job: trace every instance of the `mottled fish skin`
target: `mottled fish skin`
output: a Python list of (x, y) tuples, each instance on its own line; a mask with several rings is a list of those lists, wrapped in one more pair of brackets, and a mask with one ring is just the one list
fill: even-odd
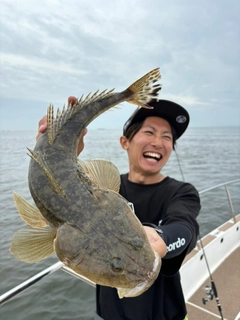
[[(29, 150), (31, 158), (28, 177), (30, 191), (36, 205), (44, 218), (56, 232), (56, 237), (54, 241), (54, 250), (59, 259), (75, 271), (99, 284), (119, 288), (131, 289), (144, 282), (149, 282), (144, 291), (151, 285), (157, 276), (160, 268), (160, 261), (152, 250), (143, 227), (126, 202), (117, 192), (106, 188), (97, 186), (77, 162), (77, 148), (80, 137), (85, 127), (99, 115), (110, 108), (124, 101), (147, 106), (147, 102), (156, 97), (161, 86), (155, 83), (144, 97), (144, 90), (139, 90), (139, 85), (148, 87), (157, 81), (160, 77), (159, 70), (155, 69), (136, 83), (121, 93), (104, 93), (91, 96), (84, 100), (80, 99), (74, 106), (68, 106), (66, 110), (57, 113), (55, 120), (53, 106), (48, 108), (48, 130), (37, 141), (34, 151)], [(156, 268), (156, 259), (159, 261)]]

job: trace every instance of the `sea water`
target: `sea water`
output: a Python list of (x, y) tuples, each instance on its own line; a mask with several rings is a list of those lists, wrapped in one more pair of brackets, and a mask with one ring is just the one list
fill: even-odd
[[(9, 247), (13, 234), (20, 228), (27, 225), (20, 218), (15, 207), (13, 199), (14, 190), (33, 203), (28, 189), (27, 176), (29, 161), (26, 147), (33, 149), (35, 144), (35, 138), (36, 132), (24, 131), (18, 132), (6, 131), (0, 133), (0, 244), (0, 296), (6, 292), (26, 280), (57, 262), (57, 258), (53, 256), (37, 264), (27, 264), (19, 261), (9, 253)], [(176, 151), (172, 155), (167, 165), (163, 168), (162, 173), (176, 179), (192, 183), (200, 191), (215, 185), (240, 178), (240, 127), (225, 128), (189, 128), (182, 138), (178, 141)], [(89, 285), (60, 270), (48, 276), (0, 307), (0, 319), (9, 320), (55, 320), (68, 319), (91, 320), (95, 307), (95, 289)], [(85, 148), (81, 155), (82, 160), (97, 158), (110, 160), (116, 165), (121, 173), (126, 173), (128, 169), (128, 162), (126, 152), (120, 148), (119, 140), (121, 129), (112, 130), (106, 129), (90, 130), (85, 138)], [(198, 219), (202, 236), (229, 219), (231, 215), (224, 186), (206, 195), (201, 196), (202, 209)], [(236, 214), (240, 212), (240, 182), (229, 186), (233, 206)]]

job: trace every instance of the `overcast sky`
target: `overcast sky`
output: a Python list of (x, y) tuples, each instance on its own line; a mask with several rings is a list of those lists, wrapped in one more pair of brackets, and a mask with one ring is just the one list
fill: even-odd
[[(38, 122), (45, 113), (50, 102), (61, 109), (69, 95), (80, 96), (94, 91), (115, 88), (116, 92), (122, 91), (134, 81), (152, 69), (160, 66), (162, 88), (160, 98), (172, 100), (182, 105), (189, 111), (191, 118), (190, 126), (240, 126), (240, 70), (239, 66), (240, 56), (240, 0), (200, 0), (173, 0), (169, 1), (157, 0), (97, 0), (93, 1), (85, 0), (21, 0), (1, 0), (0, 25), (1, 57), (0, 130), (36, 130)], [(123, 102), (118, 110), (104, 113), (89, 126), (93, 128), (121, 127), (136, 107)]]

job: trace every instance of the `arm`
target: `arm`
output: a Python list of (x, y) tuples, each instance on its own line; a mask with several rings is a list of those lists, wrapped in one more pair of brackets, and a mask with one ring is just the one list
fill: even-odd
[(188, 248), (192, 238), (191, 231), (185, 226), (177, 223), (161, 227), (161, 229), (156, 226), (152, 225), (151, 227), (147, 226), (144, 226), (145, 231), (152, 248), (154, 251), (158, 252), (161, 258), (169, 259), (179, 255)]
[[(178, 239), (178, 237), (184, 237), (185, 234), (189, 240), (186, 254), (188, 253), (195, 247), (197, 239), (199, 232), (199, 226), (197, 221), (197, 217), (199, 213), (201, 208), (199, 195), (197, 191), (191, 184), (187, 183), (182, 183), (176, 191), (173, 196), (170, 200), (165, 213), (159, 226), (163, 230), (167, 237), (169, 241), (168, 245), (173, 241)], [(190, 231), (190, 238), (186, 235)]]
[(197, 239), (199, 232), (199, 226), (197, 222), (197, 217), (201, 208), (199, 195), (196, 189), (191, 184), (183, 183), (172, 199), (159, 227), (162, 229), (165, 234), (168, 248), (168, 252), (164, 259), (161, 271), (163, 274), (170, 275), (175, 273), (179, 270), (184, 259), (187, 254), (192, 251), (196, 245)]
[[(188, 253), (195, 247), (199, 228), (196, 219), (200, 209), (200, 201), (198, 193), (192, 185), (184, 183), (173, 195), (167, 205), (167, 207), (160, 225), (155, 225), (151, 223), (143, 223), (155, 232), (155, 236), (163, 240), (166, 246), (167, 253), (163, 255), (160, 253), (163, 247), (159, 241), (152, 242), (150, 238), (149, 240), (152, 246), (153, 250), (159, 252), (162, 258), (163, 265), (161, 271), (162, 273), (170, 275), (176, 273), (179, 269), (187, 253)], [(158, 249), (153, 247), (158, 244)]]

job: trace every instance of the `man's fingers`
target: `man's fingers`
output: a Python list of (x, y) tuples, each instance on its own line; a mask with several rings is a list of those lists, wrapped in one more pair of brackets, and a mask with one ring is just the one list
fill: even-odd
[(68, 104), (74, 105), (77, 101), (79, 99), (75, 98), (77, 97), (72, 96), (68, 97)]
[(36, 137), (36, 140), (38, 140), (41, 135), (41, 134), (45, 132), (47, 128), (47, 116), (45, 116), (39, 121), (38, 126), (38, 133)]
[(47, 126), (47, 115), (46, 115), (39, 121), (38, 126), (38, 131), (42, 133), (46, 130)]
[(143, 226), (146, 232), (147, 236), (148, 239), (151, 246), (153, 250), (159, 254), (162, 259), (166, 254), (167, 252), (167, 247), (164, 241), (153, 228), (147, 226)]

